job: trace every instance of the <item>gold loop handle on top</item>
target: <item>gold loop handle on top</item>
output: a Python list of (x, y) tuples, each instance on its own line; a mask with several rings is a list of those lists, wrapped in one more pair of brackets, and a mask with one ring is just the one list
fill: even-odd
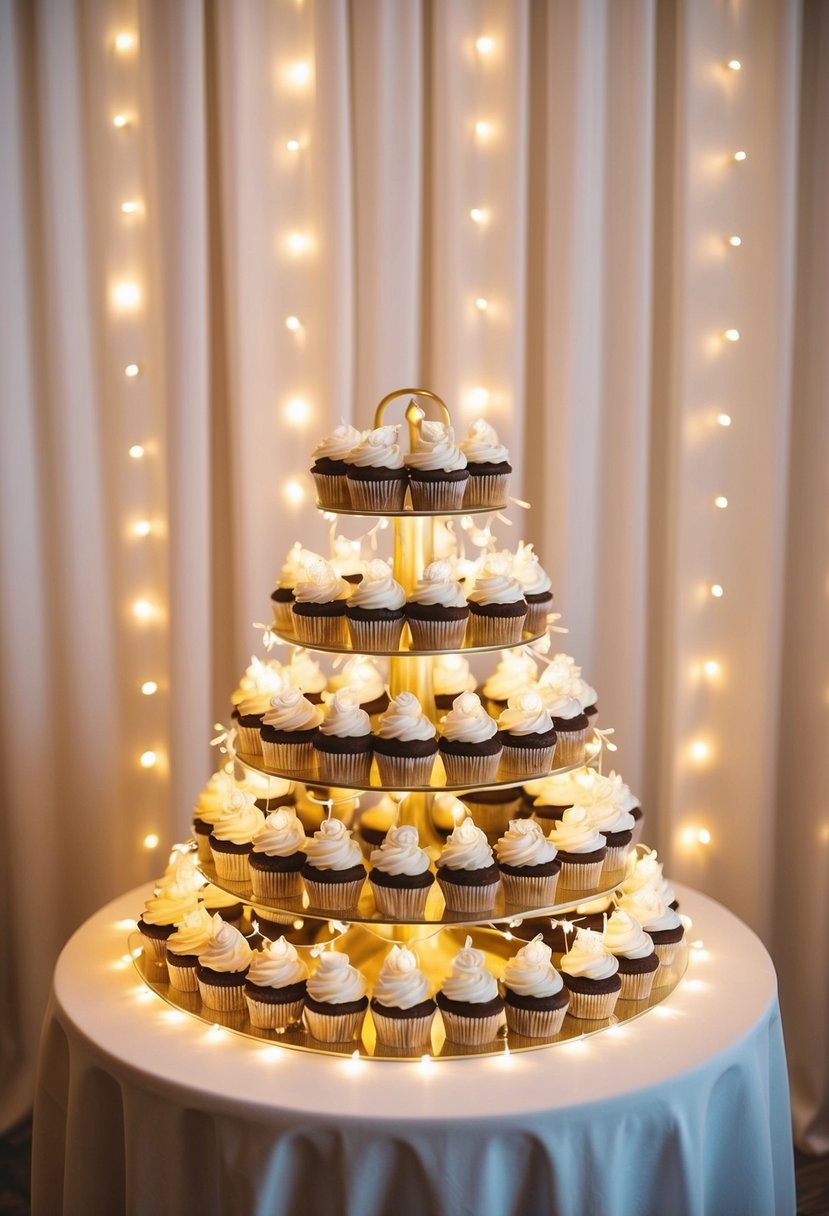
[(425, 417), (424, 411), (416, 402), (415, 397), (425, 397), (437, 403), (447, 426), (451, 425), (451, 417), (444, 401), (432, 391), (420, 388), (405, 388), (393, 392), (385, 396), (376, 408), (374, 421), (375, 429), (383, 424), (383, 416), (386, 408), (393, 400), (403, 396), (413, 397), (405, 409), (405, 415), (409, 428), (410, 449), (414, 451), (419, 435), (420, 424)]

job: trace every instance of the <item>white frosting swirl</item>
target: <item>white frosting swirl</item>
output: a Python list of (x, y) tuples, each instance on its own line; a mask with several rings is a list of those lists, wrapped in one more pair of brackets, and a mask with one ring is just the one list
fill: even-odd
[(314, 461), (324, 458), (340, 461), (344, 460), (352, 450), (361, 441), (362, 433), (342, 420), (340, 425), (328, 436), (319, 442), (313, 450), (312, 458)]
[(326, 694), (326, 714), (320, 728), (322, 734), (340, 738), (353, 738), (366, 736), (371, 733), (371, 725), (369, 715), (359, 707), (359, 694), (357, 688), (343, 688), (332, 694)]
[(595, 688), (591, 687), (580, 674), (574, 681), (574, 697), (584, 708), (596, 706), (598, 699), (598, 694)]
[(640, 800), (630, 789), (619, 774), (611, 769), (607, 779), (614, 784), (614, 800), (621, 809), (627, 811), (632, 811), (640, 807)]
[(280, 731), (304, 731), (313, 729), (319, 726), (323, 719), (323, 713), (319, 706), (313, 704), (296, 688), (289, 688), (271, 699), (269, 707), (263, 718), (263, 724)]
[(506, 703), (510, 697), (528, 690), (536, 685), (538, 677), (536, 664), (531, 655), (524, 650), (500, 651), (500, 660), (495, 670), (486, 680), (483, 686), (483, 694), (489, 699)]
[(510, 461), (507, 449), (502, 445), (494, 428), (483, 419), (477, 419), (471, 423), (466, 439), (461, 442), (460, 447), (469, 463), (502, 463)]
[(575, 681), (580, 676), (581, 670), (572, 657), (560, 651), (553, 656), (543, 671), (539, 681), (542, 692), (551, 699), (557, 696), (575, 697)]
[(548, 838), (561, 851), (568, 853), (588, 853), (596, 851), (604, 847), (604, 839), (591, 822), (588, 810), (584, 806), (576, 805), (565, 810), (562, 818), (549, 832)]
[(534, 553), (532, 544), (525, 544), (520, 541), (512, 565), (512, 573), (519, 583), (525, 595), (545, 593), (551, 589), (552, 583), (549, 577), (541, 566), (538, 556)]
[(206, 946), (212, 934), (213, 924), (211, 916), (202, 905), (194, 910), (187, 913), (172, 935), (167, 939), (166, 944), (168, 950), (177, 955), (198, 955)]
[(629, 812), (623, 811), (611, 801), (599, 800), (587, 804), (591, 820), (595, 827), (603, 834), (631, 831), (635, 825), (635, 820)]
[(435, 738), (435, 727), (423, 711), (419, 701), (413, 693), (405, 691), (395, 696), (380, 718), (377, 734), (384, 739), (397, 739), (405, 742)]
[(393, 578), (391, 569), (388, 563), (381, 559), (376, 559), (366, 563), (363, 579), (353, 589), (347, 601), (349, 607), (360, 608), (373, 611), (383, 609), (398, 610), (405, 604), (406, 596), (402, 586)]
[(315, 560), (321, 560), (320, 555), (305, 548), (297, 540), (288, 552), (284, 563), (281, 569), (279, 579), (279, 587), (286, 589), (293, 589), (296, 584), (302, 577), (307, 566)]
[(468, 816), (469, 812), (465, 804), (453, 794), (443, 793), (435, 796), (432, 805), (432, 819), (436, 826), (443, 830), (448, 831)]
[(191, 851), (181, 851), (181, 847), (176, 847), (171, 854), (164, 874), (157, 885), (156, 893), (174, 884), (183, 889), (199, 890), (204, 883), (204, 878), (196, 869), (194, 855)]
[(329, 562), (322, 558), (317, 558), (306, 566), (301, 577), (294, 587), (294, 598), (297, 603), (329, 603), (339, 599), (346, 599), (352, 590), (351, 585), (339, 576)]
[(213, 918), (213, 926), (211, 936), (203, 951), (198, 956), (199, 964), (214, 971), (221, 972), (243, 972), (250, 966), (252, 954), (250, 947), (241, 932), (225, 921), (216, 913)]
[(648, 956), (654, 952), (653, 941), (635, 918), (622, 909), (616, 909), (606, 923), (603, 934), (603, 941), (606, 949), (613, 955), (622, 955), (627, 958), (640, 958)]
[(337, 535), (331, 543), (331, 553), (329, 558), (337, 573), (344, 577), (358, 574), (362, 577), (364, 570), (364, 563), (361, 557), (361, 540), (351, 540), (343, 535)]
[(268, 814), (253, 840), (253, 852), (271, 856), (288, 857), (305, 850), (306, 837), (304, 828), (293, 807), (281, 807)]
[(145, 923), (159, 926), (176, 925), (181, 922), (188, 913), (198, 909), (198, 890), (189, 884), (181, 885), (174, 884), (163, 888), (158, 894), (145, 901), (145, 908), (142, 918)]
[(436, 863), (440, 867), (445, 866), (450, 869), (470, 871), (484, 869), (493, 865), (493, 854), (484, 832), (476, 826), (471, 818), (466, 818), (457, 825), (448, 838)]
[(485, 605), (512, 603), (523, 600), (523, 591), (517, 580), (511, 575), (508, 564), (501, 555), (495, 555), (486, 559), (476, 578), (474, 586), (467, 596), (469, 601)]
[(556, 859), (557, 851), (555, 845), (546, 839), (541, 828), (534, 820), (528, 819), (510, 820), (508, 831), (496, 841), (495, 850), (498, 862), (510, 866), (534, 866), (546, 864)]
[(441, 720), (442, 733), (443, 737), (453, 742), (464, 743), (482, 743), (494, 736), (498, 730), (498, 725), (482, 706), (480, 699), (474, 692), (464, 692), (454, 699), (452, 708)]
[(355, 655), (346, 661), (339, 676), (332, 678), (331, 687), (338, 690), (345, 687), (357, 689), (361, 705), (381, 699), (385, 692), (385, 685), (376, 661), (367, 656)]
[(494, 976), (485, 967), (485, 953), (471, 947), (472, 938), (467, 936), (464, 948), (459, 951), (451, 964), (451, 975), (444, 981), (442, 989), (444, 995), (451, 1000), (476, 1004), (488, 1002), (498, 996), (498, 987)]
[(448, 654), (434, 658), (432, 667), (433, 689), (435, 696), (445, 696), (456, 695), (463, 691), (474, 691), (477, 686), (476, 678), (471, 674), (468, 661), (458, 654)]
[(219, 770), (210, 777), (207, 783), (200, 793), (194, 808), (194, 816), (202, 819), (210, 824), (224, 813), (224, 798), (236, 786), (232, 774), (224, 770)]
[(229, 909), (239, 904), (239, 897), (216, 886), (211, 883), (205, 883), (200, 892), (205, 907), (209, 910), (221, 908)]
[(509, 698), (507, 708), (500, 713), (497, 726), (502, 730), (514, 735), (543, 734), (553, 729), (552, 719), (541, 697), (533, 688)]
[(284, 677), (290, 686), (298, 689), (305, 694), (315, 694), (323, 692), (327, 685), (327, 679), (318, 662), (304, 648), (295, 648), (288, 666), (283, 669)]
[(583, 768), (578, 770), (560, 774), (552, 774), (536, 782), (529, 783), (526, 789), (535, 795), (534, 805), (564, 807), (590, 802), (593, 785), (598, 775), (593, 769)]
[(583, 713), (583, 707), (579, 701), (565, 696), (550, 697), (544, 696), (544, 702), (550, 717), (562, 720), (572, 720)]
[(452, 566), (447, 560), (436, 560), (426, 566), (421, 577), (409, 597), (410, 601), (426, 606), (455, 607), (466, 607), (466, 599), (459, 583), (452, 576)]
[(231, 695), (231, 702), (234, 707), (238, 707), (244, 700), (257, 693), (264, 692), (274, 693), (283, 687), (285, 676), (282, 666), (275, 660), (262, 661), (252, 655), (250, 664), (241, 678), (238, 686)]
[(465, 469), (467, 464), (467, 458), (455, 442), (455, 434), (452, 427), (438, 421), (425, 420), (421, 423), (419, 436), (412, 451), (405, 458), (405, 464), (412, 468), (425, 471), (443, 471), (450, 472)]
[(543, 942), (542, 934), (538, 935), (517, 951), (516, 955), (508, 960), (502, 977), (505, 987), (520, 996), (538, 998), (552, 997), (562, 990), (563, 984), (561, 977), (552, 965), (551, 948)]
[(399, 469), (403, 467), (404, 461), (403, 454), (398, 442), (399, 426), (389, 425), (366, 431), (360, 440), (349, 453), (347, 459), (349, 464), (360, 467)]
[(342, 821), (332, 818), (324, 820), (314, 835), (306, 844), (306, 852), (308, 863), (320, 870), (346, 870), (362, 863), (362, 855), (359, 845), (352, 839), (351, 834)]
[(284, 936), (270, 941), (263, 941), (262, 946), (252, 954), (248, 981), (260, 987), (279, 989), (288, 987), (306, 980), (308, 976), (308, 969), (304, 961), (300, 959), (294, 946)]
[(676, 901), (676, 896), (670, 882), (664, 877), (662, 864), (658, 860), (658, 853), (654, 849), (636, 860), (633, 871), (622, 883), (622, 891), (626, 894), (633, 892), (646, 885), (654, 888), (668, 907)]
[(428, 854), (420, 846), (417, 828), (408, 824), (395, 827), (390, 827), (380, 847), (371, 851), (370, 860), (373, 867), (385, 873), (393, 875), (418, 875), (426, 872), (429, 868), (430, 862)]
[(255, 796), (237, 788), (226, 800), (227, 813), (213, 826), (213, 835), (219, 840), (241, 845), (251, 842), (261, 828), (263, 821), (262, 813), (255, 805)]
[(425, 975), (418, 968), (418, 957), (406, 946), (394, 945), (382, 964), (372, 995), (379, 1004), (385, 1007), (408, 1009), (429, 999), (431, 994), (430, 987)]
[(623, 895), (618, 901), (618, 907), (627, 912), (640, 923), (645, 931), (652, 932), (676, 929), (682, 925), (676, 911), (666, 905), (659, 893), (650, 884)]
[(365, 980), (361, 973), (351, 965), (348, 955), (340, 952), (331, 951), (321, 954), (317, 969), (307, 982), (307, 994), (316, 1001), (333, 1004), (343, 1004), (359, 1000), (365, 995), (366, 985)]
[(607, 952), (600, 933), (577, 928), (574, 941), (569, 951), (562, 956), (560, 964), (562, 971), (573, 977), (579, 977), (595, 980), (607, 979), (618, 971), (618, 963), (615, 957)]

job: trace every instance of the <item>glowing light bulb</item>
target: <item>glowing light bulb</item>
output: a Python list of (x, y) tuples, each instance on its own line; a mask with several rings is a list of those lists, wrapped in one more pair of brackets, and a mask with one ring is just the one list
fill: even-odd
[(128, 451), (129, 456), (134, 459), (139, 459), (143, 457), (145, 453), (143, 446), (139, 445), (132, 445)]
[(298, 331), (301, 327), (301, 323), (298, 317), (291, 315), (286, 318), (285, 324), (287, 329), (292, 332)]
[(290, 233), (287, 239), (287, 245), (292, 254), (299, 256), (303, 254), (309, 250), (311, 242), (307, 234), (298, 232)]
[(740, 71), (742, 66), (741, 62), (736, 59), (732, 59), (727, 62), (726, 67), (730, 70), (736, 72)]
[(287, 70), (287, 77), (292, 84), (297, 87), (304, 87), (311, 81), (311, 66), (309, 62), (305, 61), (299, 61), (289, 66)]
[(709, 758), (710, 754), (710, 749), (708, 744), (703, 740), (696, 740), (691, 744), (690, 751), (691, 757), (697, 762), (703, 762)]
[(709, 830), (704, 828), (698, 830), (696, 837), (700, 844), (707, 845), (711, 842), (711, 834)]
[(143, 520), (136, 522), (133, 528), (133, 533), (139, 537), (145, 537), (150, 534), (152, 527), (151, 521), (147, 520)]
[(126, 377), (131, 378), (137, 377), (139, 375), (140, 369), (139, 365), (135, 363), (129, 363), (124, 369), (124, 373)]
[(727, 508), (728, 504), (728, 498), (722, 495), (720, 495), (714, 498), (714, 504), (717, 508), (722, 509)]
[(724, 591), (723, 587), (719, 584), (716, 583), (711, 585), (710, 590), (711, 595), (715, 598), (720, 598), (724, 595)]
[(738, 235), (735, 234), (728, 237), (727, 243), (732, 247), (736, 248), (741, 246), (742, 242), (742, 238)]
[(476, 48), (480, 54), (490, 54), (494, 48), (494, 38), (487, 36), (482, 36), (476, 39)]
[(149, 749), (141, 754), (139, 762), (142, 768), (150, 768), (155, 766), (157, 762), (157, 756), (155, 752)]
[(131, 200), (127, 200), (122, 203), (120, 208), (122, 213), (126, 215), (132, 215), (137, 213), (140, 209), (140, 205), (137, 201)]
[(115, 50), (123, 54), (127, 53), (135, 49), (137, 45), (137, 37), (133, 32), (124, 31), (119, 33), (115, 36), (114, 43)]
[(305, 489), (301, 482), (295, 478), (285, 483), (283, 488), (283, 492), (288, 502), (295, 506), (299, 506), (304, 502), (306, 495)]
[(485, 209), (475, 207), (470, 210), (469, 214), (472, 221), (479, 224), (485, 222), (487, 218), (487, 213)]
[(726, 341), (733, 342), (739, 341), (741, 336), (739, 330), (731, 328), (724, 331), (723, 336)]
[(155, 608), (153, 604), (146, 600), (138, 600), (133, 605), (133, 614), (140, 620), (150, 620), (155, 614)]
[(154, 833), (151, 833), (144, 837), (144, 847), (150, 850), (157, 848), (159, 843), (159, 839), (158, 835)]
[(743, 150), (737, 150), (733, 155), (733, 160), (739, 163), (744, 162), (747, 158), (747, 153)]
[(489, 306), (488, 300), (484, 297), (477, 297), (475, 301), (475, 305), (478, 310), (482, 312), (486, 312)]
[(153, 696), (158, 690), (158, 686), (157, 682), (151, 680), (149, 681), (145, 681), (141, 686), (141, 693), (146, 696)]
[(120, 310), (131, 310), (137, 308), (141, 301), (141, 289), (137, 283), (130, 281), (122, 281), (114, 285), (112, 291), (112, 298), (114, 306)]
[(467, 398), (468, 404), (471, 408), (482, 412), (485, 411), (490, 399), (490, 393), (484, 386), (479, 386), (469, 391)]
[(483, 142), (488, 139), (492, 133), (492, 127), (490, 123), (483, 120), (477, 120), (474, 128), (476, 137)]
[[(288, 402), (284, 409), (284, 416), (287, 422), (295, 426), (303, 426), (310, 420), (311, 410), (309, 403), (305, 400), (301, 398), (295, 398)], [(304, 490), (301, 495), (304, 499)]]
[(717, 417), (717, 423), (724, 428), (730, 427), (732, 421), (731, 416), (726, 413), (720, 413)]
[(122, 129), (128, 126), (130, 121), (129, 117), (126, 114), (120, 113), (113, 117), (113, 125), (118, 129)]
[(287, 140), (286, 146), (288, 151), (294, 153), (298, 152), (300, 148), (300, 144), (298, 140), (294, 139)]
[(710, 679), (716, 679), (720, 674), (720, 666), (718, 662), (714, 660), (707, 660), (703, 665), (703, 670), (706, 676)]

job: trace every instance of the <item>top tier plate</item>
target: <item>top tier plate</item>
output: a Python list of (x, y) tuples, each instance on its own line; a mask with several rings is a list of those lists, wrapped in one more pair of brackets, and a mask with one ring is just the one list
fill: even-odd
[(497, 505), (466, 505), (459, 509), (423, 510), (415, 510), (410, 507), (399, 510), (386, 510), (373, 512), (365, 509), (347, 508), (331, 508), (316, 501), (315, 506), (320, 511), (327, 514), (373, 518), (438, 518), (452, 516), (462, 516), (495, 513), (509, 509), (509, 503)]

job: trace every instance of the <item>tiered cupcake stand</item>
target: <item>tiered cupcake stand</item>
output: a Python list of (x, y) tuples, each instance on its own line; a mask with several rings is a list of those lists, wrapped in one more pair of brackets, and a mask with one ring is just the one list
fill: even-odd
[[(220, 879), (211, 863), (198, 863), (208, 881), (236, 897), (245, 905), (243, 932), (256, 934), (259, 920), (280, 923), (293, 944), (314, 953), (334, 942), (348, 953), (351, 961), (367, 977), (369, 992), (384, 957), (394, 942), (404, 942), (416, 949), (421, 967), (436, 990), (449, 971), (451, 960), (468, 936), (487, 956), (488, 965), (498, 977), (507, 959), (528, 939), (550, 926), (551, 919), (566, 925), (579, 906), (613, 893), (623, 880), (625, 871), (603, 872), (598, 888), (570, 891), (559, 884), (556, 904), (541, 909), (507, 904), (500, 890), (492, 911), (478, 917), (447, 912), (437, 883), (433, 884), (422, 920), (393, 922), (377, 913), (368, 881), (356, 906), (333, 913), (308, 904), (308, 895), (276, 902), (255, 898), (249, 885)], [(166, 969), (142, 954), (139, 934), (129, 940), (136, 965), (145, 982), (168, 1003), (204, 1021), (289, 1048), (337, 1056), (363, 1055), (379, 1059), (419, 1058), (376, 1043), (371, 1017), (367, 1014), (359, 1042), (322, 1044), (299, 1025), (278, 1032), (252, 1028), (245, 1013), (223, 1014), (202, 1006), (199, 996), (178, 992), (166, 982)], [(468, 1048), (446, 1041), (439, 1016), (433, 1024), (431, 1056), (437, 1059), (535, 1050), (600, 1032), (641, 1015), (665, 999), (682, 979), (688, 959), (684, 941), (671, 966), (660, 969), (651, 998), (640, 1002), (619, 1000), (613, 1018), (599, 1023), (566, 1017), (561, 1032), (551, 1039), (529, 1039), (504, 1030), (489, 1046)], [(450, 515), (468, 516), (508, 509), (506, 503), (495, 506), (466, 506), (455, 512), (416, 512), (410, 509), (373, 516), (390, 519), (393, 530), (393, 573), (408, 594), (434, 555), (435, 526)], [(462, 796), (470, 788), (447, 785), (440, 757), (436, 759), (429, 787), (384, 787), (373, 764), (370, 784), (350, 787), (349, 794), (388, 792), (399, 799), (398, 822), (416, 825), (422, 846), (438, 851), (443, 839), (432, 819), (432, 803), (437, 794), (449, 792)], [(426, 714), (437, 724), (432, 678), (433, 659), (437, 655), (456, 652), (415, 650), (402, 641), (400, 650), (371, 652), (389, 658), (391, 695), (407, 690), (416, 694)], [(235, 764), (260, 776), (305, 784), (311, 796), (329, 809), (346, 792), (329, 790), (314, 772), (280, 771), (265, 766), (262, 757), (235, 753)], [(405, 413), (413, 446), (423, 412), (413, 398), (431, 398), (449, 421), (444, 403), (427, 390), (409, 389), (391, 394), (378, 405), (374, 426), (382, 425), (386, 406), (396, 397), (412, 397)], [(514, 644), (463, 648), (463, 654), (516, 649), (537, 640), (537, 635), (527, 634)], [(544, 772), (497, 780), (477, 791), (522, 785), (549, 774)], [(349, 656), (353, 650), (302, 644), (304, 648)], [(599, 762), (601, 740), (592, 747), (589, 763)], [(282, 642), (299, 647), (296, 637), (277, 632)], [(372, 518), (367, 511), (336, 512)], [(581, 766), (572, 764), (551, 771), (564, 772)], [(329, 513), (331, 509), (318, 502), (317, 509)]]

